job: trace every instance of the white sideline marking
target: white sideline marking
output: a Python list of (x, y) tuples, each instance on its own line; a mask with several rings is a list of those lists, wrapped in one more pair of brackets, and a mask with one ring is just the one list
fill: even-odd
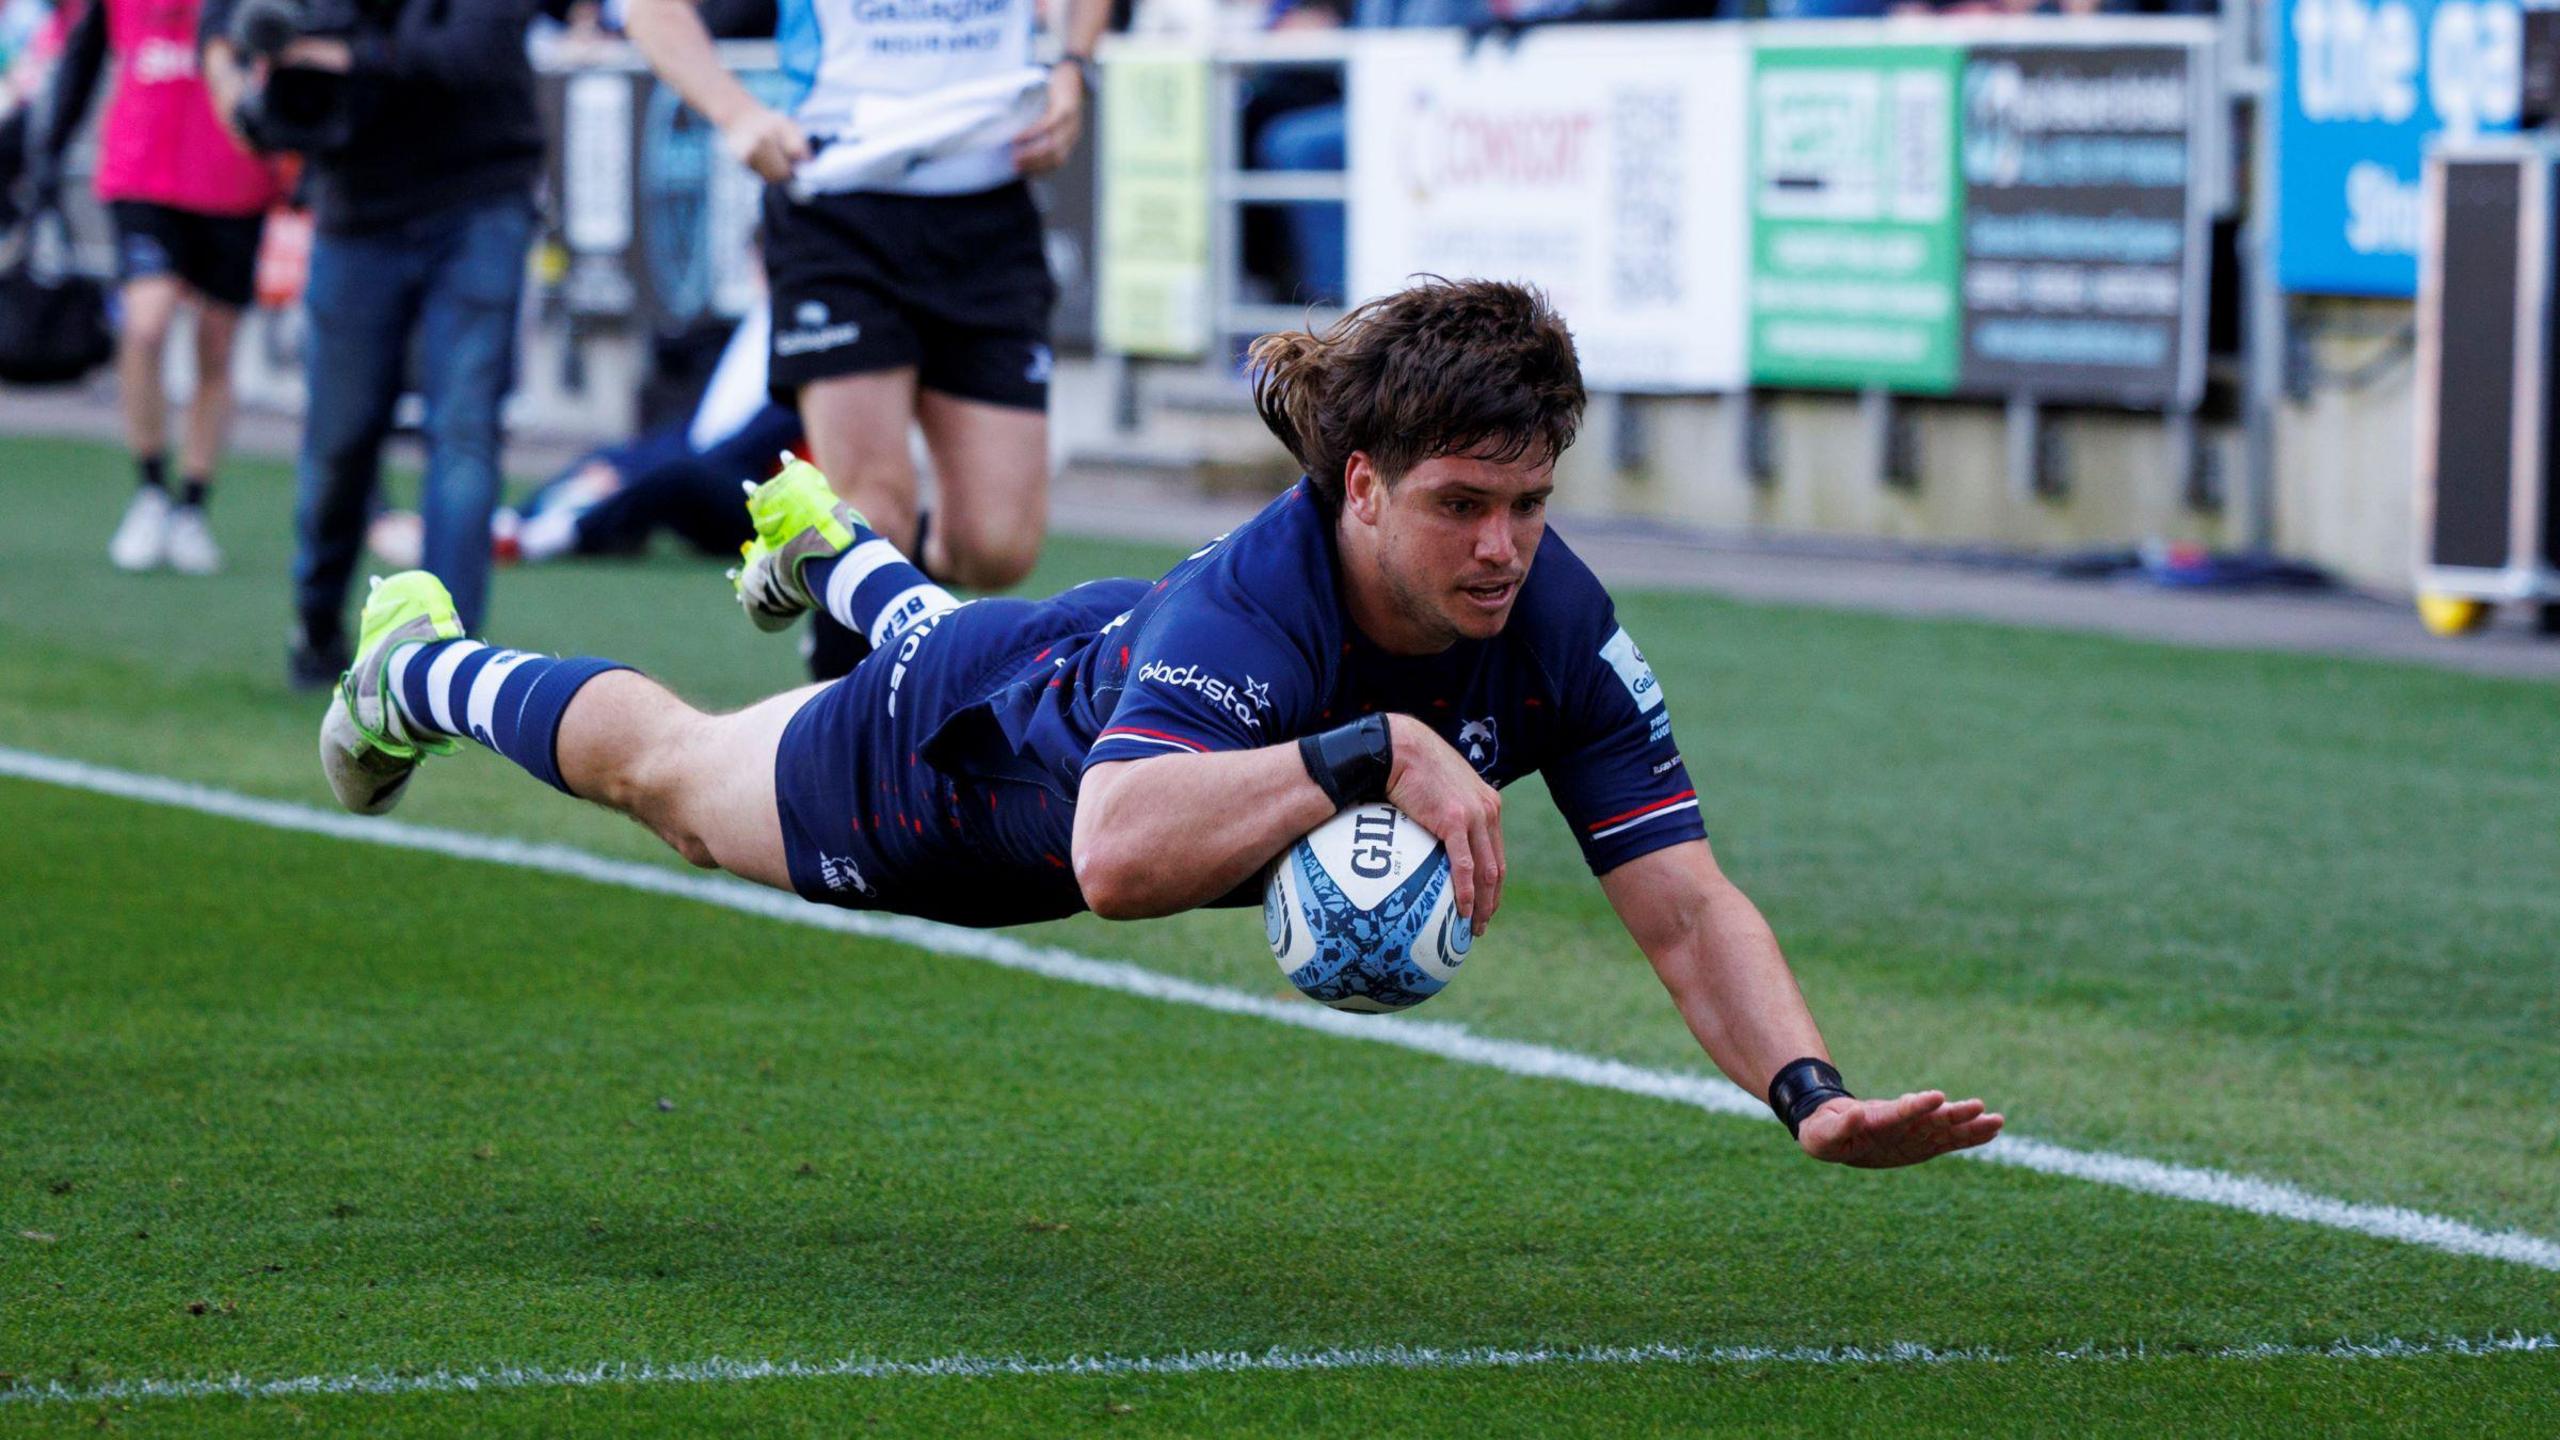
[[(0, 746), (0, 774), (295, 831), (511, 866), (696, 901), (740, 912), (890, 942), (1119, 993), (1256, 1018), (1345, 1038), (1385, 1044), (1499, 1071), (1665, 1100), (1720, 1114), (1767, 1120), (1766, 1106), (1719, 1076), (1651, 1069), (1538, 1044), (1481, 1036), (1456, 1023), (1349, 1015), (1311, 1004), (1223, 988), (996, 934), (905, 917), (833, 909), (737, 880), (606, 858), (574, 849), (329, 812)], [(2007, 1135), (1963, 1157), (2549, 1271), (2560, 1271), (2560, 1242), (2516, 1230), (2494, 1231), (2409, 1208), (2344, 1201), (2275, 1181)]]
[(1899, 1343), (1877, 1346), (1798, 1347), (1651, 1345), (1508, 1349), (1388, 1346), (1307, 1350), (1199, 1351), (1160, 1356), (1072, 1356), (1062, 1359), (959, 1355), (905, 1361), (850, 1357), (829, 1361), (743, 1361), (718, 1358), (688, 1363), (609, 1362), (580, 1368), (504, 1367), (407, 1373), (387, 1371), (263, 1380), (240, 1376), (188, 1380), (138, 1379), (75, 1389), (55, 1383), (0, 1388), (0, 1404), (86, 1403), (231, 1397), (253, 1399), (349, 1394), (377, 1396), (628, 1385), (707, 1384), (782, 1379), (896, 1379), (1036, 1377), (1140, 1377), (1375, 1370), (1457, 1370), (1658, 1365), (1747, 1365), (1904, 1367), (2044, 1361), (2107, 1363), (2168, 1359), (2263, 1361), (2300, 1358), (2348, 1360), (2486, 1356), (2560, 1349), (2560, 1338), (2519, 1334), (2480, 1338), (2345, 1340), (2324, 1344), (2260, 1343), (2205, 1349), (2096, 1346), (2018, 1352)]

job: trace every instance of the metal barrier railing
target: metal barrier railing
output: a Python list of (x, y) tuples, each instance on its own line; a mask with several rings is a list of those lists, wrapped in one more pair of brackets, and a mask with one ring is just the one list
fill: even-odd
[(1289, 69), (1330, 71), (1339, 81), (1347, 66), (1353, 39), (1343, 31), (1309, 34), (1281, 34), (1229, 40), (1209, 50), (1211, 175), (1210, 270), (1208, 306), (1216, 342), (1203, 365), (1208, 372), (1234, 374), (1228, 351), (1237, 339), (1300, 326), (1325, 327), (1341, 312), (1324, 305), (1292, 305), (1248, 299), (1242, 238), (1245, 210), (1259, 205), (1330, 204), (1349, 209), (1348, 171), (1274, 171), (1251, 169), (1243, 128), (1249, 85), (1256, 74)]

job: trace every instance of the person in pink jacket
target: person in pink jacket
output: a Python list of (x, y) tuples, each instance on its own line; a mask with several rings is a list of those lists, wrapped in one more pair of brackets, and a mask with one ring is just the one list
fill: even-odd
[[(114, 219), (122, 304), (118, 372), (139, 485), (108, 547), (112, 563), (130, 572), (167, 566), (189, 574), (211, 573), (221, 564), (204, 512), (232, 409), (230, 360), (240, 312), (251, 301), (264, 214), (280, 193), (276, 176), (218, 120), (197, 61), (198, 0), (88, 0), (65, 45), (38, 140), (37, 202), (49, 203), (58, 187), (61, 156), (84, 116), (108, 57), (114, 58), (113, 86), (99, 136), (95, 191)], [(195, 306), (195, 389), (186, 412), (175, 491), (166, 469), (167, 402), (162, 383), (163, 356), (176, 310), (189, 301)]]

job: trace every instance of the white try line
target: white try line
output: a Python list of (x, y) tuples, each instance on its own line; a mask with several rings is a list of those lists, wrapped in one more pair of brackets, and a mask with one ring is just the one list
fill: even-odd
[(1061, 1359), (960, 1355), (901, 1361), (854, 1356), (828, 1361), (750, 1361), (719, 1358), (687, 1363), (610, 1362), (578, 1367), (509, 1367), (413, 1372), (388, 1371), (261, 1380), (240, 1376), (190, 1380), (139, 1379), (75, 1388), (56, 1383), (0, 1387), (0, 1404), (62, 1404), (215, 1398), (265, 1399), (336, 1395), (387, 1396), (571, 1388), (820, 1379), (875, 1380), (1035, 1377), (1145, 1377), (1363, 1371), (1447, 1371), (1663, 1365), (1893, 1368), (2050, 1362), (2095, 1364), (2166, 1360), (2242, 1361), (2411, 1359), (2560, 1351), (2560, 1338), (2522, 1335), (2341, 1341), (2320, 1344), (2259, 1343), (2207, 1348), (2092, 1346), (2026, 1351), (1933, 1347), (1914, 1343), (1823, 1347), (1707, 1346), (1674, 1344), (1540, 1348), (1378, 1346), (1304, 1350), (1198, 1351), (1159, 1356), (1072, 1356)]
[[(1653, 1069), (1542, 1045), (1479, 1035), (1456, 1023), (1357, 1015), (1183, 979), (1127, 962), (1102, 960), (993, 933), (904, 917), (833, 909), (741, 881), (608, 858), (567, 847), (363, 818), (0, 746), (0, 774), (294, 831), (568, 876), (980, 961), (1057, 980), (1382, 1044), (1510, 1073), (1660, 1099), (1720, 1114), (1769, 1121), (1766, 1105), (1718, 1076)], [(2495, 1231), (2409, 1208), (2342, 1201), (2276, 1181), (2005, 1135), (1964, 1158), (2559, 1272), (2560, 1241), (2514, 1230)]]

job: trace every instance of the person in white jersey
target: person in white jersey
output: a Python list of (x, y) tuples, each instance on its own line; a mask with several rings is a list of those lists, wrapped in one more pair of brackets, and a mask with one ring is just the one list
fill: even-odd
[[(981, 589), (1006, 588), (1030, 571), (1046, 533), (1048, 318), (1055, 294), (1026, 177), (1057, 168), (1077, 144), (1108, 0), (1064, 0), (1063, 59), (1045, 69), (1032, 64), (1034, 0), (781, 0), (778, 37), (782, 68), (800, 92), (785, 114), (763, 104), (723, 66), (693, 0), (629, 0), (627, 32), (658, 74), (721, 131), (729, 151), (767, 181), (761, 244), (772, 296), (771, 385), (778, 399), (796, 400), (814, 460), (839, 494), (939, 582)], [(844, 674), (867, 648), (860, 636), (822, 624), (811, 663), (815, 679)], [(908, 437), (920, 425), (935, 469), (937, 508), (922, 515)]]

